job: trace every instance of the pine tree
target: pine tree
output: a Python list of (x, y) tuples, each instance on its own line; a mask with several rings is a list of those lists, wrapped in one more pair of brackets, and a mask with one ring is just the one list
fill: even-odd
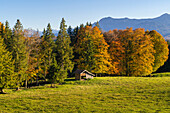
[(73, 36), (72, 28), (70, 25), (68, 29), (67, 28), (67, 32), (71, 38), (72, 34)]
[(44, 73), (44, 78), (46, 77), (48, 68), (50, 67), (52, 61), (52, 57), (54, 46), (54, 42), (53, 38), (55, 37), (53, 33), (52, 34), (52, 29), (50, 23), (47, 25), (47, 30), (44, 29), (43, 36), (42, 35), (41, 49), (41, 53), (43, 57), (42, 56), (42, 61)]
[(73, 29), (72, 34), (70, 37), (71, 39), (71, 44), (69, 45), (73, 46), (77, 41), (77, 36), (79, 28), (78, 25), (77, 27)]
[(98, 20), (96, 23), (96, 27), (97, 27), (101, 30), (102, 30), (100, 26)]
[(8, 21), (6, 21), (5, 26), (5, 31), (4, 38), (4, 42), (6, 45), (7, 50), (11, 52), (13, 51), (11, 51), (12, 49), (12, 44), (13, 46), (12, 39), (12, 30), (10, 29)]
[(73, 50), (71, 46), (70, 45), (71, 43), (69, 35), (67, 33), (65, 22), (64, 18), (63, 17), (60, 25), (60, 29), (57, 39), (56, 43), (57, 59), (58, 64), (61, 69), (60, 68), (60, 72), (59, 72), (62, 77), (60, 79), (60, 83), (62, 83), (67, 76), (69, 71), (71, 72), (73, 68), (73, 66), (74, 66), (72, 61), (73, 57)]
[(5, 27), (3, 23), (0, 23), (0, 34), (3, 39), (4, 37), (5, 31), (4, 33), (5, 30), (4, 29)]
[[(52, 84), (56, 83), (56, 82), (60, 82), (60, 79), (61, 79), (60, 77), (62, 76), (60, 74), (59, 71), (60, 71), (60, 67), (58, 66), (55, 56), (53, 57), (52, 63), (49, 69), (48, 69), (48, 74), (47, 74), (47, 77), (51, 81), (51, 87), (53, 87)], [(55, 86), (54, 87), (55, 87)]]
[(4, 93), (3, 90), (3, 89), (8, 87), (14, 85), (16, 81), (15, 80), (14, 67), (12, 59), (12, 56), (10, 52), (8, 51), (7, 51), (2, 38), (1, 37), (0, 35), (0, 93)]
[(25, 73), (27, 69), (27, 58), (25, 39), (23, 29), (23, 27), (20, 21), (18, 19), (17, 22), (15, 26), (14, 25), (13, 33), (13, 37), (12, 44), (13, 42), (12, 52), (14, 53), (12, 53), (14, 61), (15, 61), (14, 63), (15, 67), (15, 71), (17, 74), (17, 82), (18, 80), (17, 87), (18, 85), (17, 90), (18, 90), (21, 85), (22, 85), (23, 81), (25, 78)]

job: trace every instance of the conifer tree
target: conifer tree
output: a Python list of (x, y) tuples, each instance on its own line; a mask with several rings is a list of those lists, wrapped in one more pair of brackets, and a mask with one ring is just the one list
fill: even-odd
[(74, 66), (72, 61), (73, 57), (73, 50), (71, 46), (70, 45), (71, 43), (69, 35), (67, 33), (66, 26), (64, 18), (63, 17), (60, 25), (60, 29), (57, 39), (56, 43), (57, 61), (60, 68), (61, 68), (59, 74), (60, 72), (61, 77), (60, 78), (60, 83), (62, 83), (67, 76), (69, 71), (71, 72), (73, 68), (73, 66)]
[[(48, 70), (47, 78), (51, 81), (51, 87), (53, 87), (52, 84), (54, 84), (54, 83), (59, 82), (60, 83), (61, 78), (60, 78), (62, 75), (61, 76), (59, 71), (60, 71), (60, 67), (58, 66), (55, 56), (53, 58), (51, 65)], [(55, 87), (55, 86), (54, 86)]]
[(69, 26), (67, 30), (67, 33), (69, 34), (70, 38), (73, 34), (71, 26)]
[(4, 30), (5, 27), (3, 23), (0, 23), (0, 34), (3, 39), (4, 37), (4, 33), (5, 35)]
[(70, 36), (71, 40), (71, 44), (69, 45), (73, 46), (77, 41), (77, 34), (79, 29), (78, 25), (76, 28), (74, 28), (72, 32), (72, 36)]
[(87, 44), (87, 48), (85, 52), (84, 50), (86, 58), (87, 59), (83, 59), (85, 60), (85, 65), (89, 66), (86, 68), (91, 72), (95, 67), (96, 60), (95, 55), (96, 49), (94, 43), (92, 39), (92, 37), (88, 36), (87, 39), (88, 37), (87, 41), (88, 39)]
[(46, 77), (48, 68), (50, 67), (52, 61), (52, 57), (54, 46), (54, 42), (53, 38), (55, 37), (53, 33), (52, 34), (52, 29), (50, 23), (47, 25), (47, 30), (44, 29), (42, 38), (41, 47), (41, 53), (43, 57), (42, 56), (42, 61), (44, 73), (44, 78)]
[(96, 27), (97, 27), (101, 30), (102, 30), (100, 26), (98, 20), (96, 23)]
[(15, 26), (14, 25), (13, 33), (13, 37), (12, 44), (13, 42), (12, 52), (13, 58), (15, 62), (14, 63), (15, 67), (15, 71), (17, 74), (17, 82), (18, 80), (17, 87), (18, 85), (17, 90), (18, 90), (21, 85), (22, 85), (23, 81), (25, 78), (25, 73), (27, 69), (27, 58), (25, 39), (23, 29), (23, 27), (20, 21), (18, 19), (17, 22)]
[(10, 52), (8, 51), (7, 51), (2, 38), (1, 37), (0, 35), (0, 93), (4, 93), (3, 90), (3, 89), (8, 87), (14, 85), (16, 81), (15, 80), (14, 67), (12, 59), (12, 56)]
[(5, 33), (3, 39), (4, 37), (4, 42), (6, 45), (7, 50), (11, 52), (13, 43), (12, 42), (12, 30), (10, 29), (8, 21), (6, 21), (5, 26)]

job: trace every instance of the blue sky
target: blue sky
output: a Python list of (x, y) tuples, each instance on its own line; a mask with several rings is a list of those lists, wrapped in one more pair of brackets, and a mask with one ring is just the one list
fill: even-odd
[(131, 18), (150, 18), (157, 17), (163, 14), (164, 13), (169, 13), (170, 15), (170, 0), (0, 0), (0, 22), (5, 22), (7, 19), (9, 22), (11, 27), (13, 27), (16, 22), (17, 19), (21, 19), (20, 20), (25, 28), (30, 28), (42, 30), (44, 28), (46, 28), (47, 24), (50, 23), (53, 29), (59, 29), (59, 27), (62, 17), (64, 17), (67, 25), (71, 25), (73, 27), (77, 27), (75, 26), (82, 24), (80, 23), (92, 22), (92, 23), (97, 21), (104, 17), (122, 18), (126, 17)]

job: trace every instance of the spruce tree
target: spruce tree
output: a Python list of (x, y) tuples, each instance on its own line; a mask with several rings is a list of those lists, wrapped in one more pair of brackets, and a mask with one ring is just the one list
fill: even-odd
[(12, 52), (13, 58), (15, 62), (14, 63), (15, 67), (15, 71), (17, 74), (17, 82), (18, 80), (17, 87), (18, 85), (17, 90), (18, 90), (21, 85), (22, 85), (23, 81), (25, 78), (25, 73), (27, 69), (27, 62), (26, 47), (24, 34), (23, 29), (23, 27), (20, 21), (18, 19), (17, 22), (15, 26), (14, 25), (13, 33), (13, 37), (12, 44), (13, 42)]
[(60, 83), (62, 83), (67, 76), (69, 71), (71, 72), (73, 68), (73, 66), (74, 66), (72, 61), (73, 55), (73, 50), (71, 46), (70, 45), (71, 41), (70, 40), (69, 34), (68, 36), (67, 32), (64, 18), (62, 18), (62, 21), (60, 25), (60, 30), (57, 38), (56, 45), (57, 49), (56, 47), (57, 55), (57, 61), (60, 68), (61, 68), (59, 74), (60, 72), (61, 77), (60, 79)]
[[(49, 69), (48, 69), (48, 74), (47, 74), (47, 77), (51, 81), (51, 87), (53, 87), (52, 84), (56, 83), (56, 82), (61, 82), (59, 80), (61, 80), (59, 79), (62, 76), (60, 75), (59, 70), (60, 70), (60, 67), (58, 66), (55, 56), (54, 56), (50, 67), (49, 67)], [(55, 86), (54, 86), (55, 87)]]
[(2, 38), (1, 37), (0, 35), (0, 93), (4, 93), (3, 90), (3, 89), (13, 85), (15, 84), (14, 67), (12, 59), (12, 55), (11, 54), (9, 51), (7, 51)]
[(73, 29), (72, 34), (70, 37), (71, 39), (71, 46), (72, 46), (76, 43), (77, 39), (77, 36), (79, 28), (77, 25), (77, 27)]
[(4, 28), (5, 28), (3, 23), (0, 23), (0, 34), (3, 39), (4, 37), (5, 32), (4, 34)]
[(42, 49), (41, 54), (43, 55), (42, 60), (43, 67), (44, 73), (44, 78), (46, 77), (48, 68), (49, 68), (51, 64), (53, 51), (54, 47), (54, 42), (53, 38), (55, 37), (53, 33), (52, 34), (52, 29), (50, 23), (47, 25), (47, 30), (44, 29), (43, 36), (42, 35), (41, 49)]
[(87, 69), (91, 72), (95, 67), (96, 60), (95, 56), (96, 48), (93, 41), (91, 36), (88, 35), (87, 38), (88, 39), (87, 42), (87, 49), (85, 52), (84, 50), (86, 58), (84, 59), (85, 61), (85, 65), (89, 67)]
[(13, 43), (12, 42), (12, 30), (10, 29), (8, 21), (6, 21), (5, 26), (5, 33), (3, 39), (4, 37), (4, 42), (6, 45), (7, 50), (11, 52)]
[(73, 34), (71, 26), (69, 26), (69, 29), (68, 27), (67, 32), (69, 34), (70, 38)]
[(101, 30), (102, 30), (100, 26), (98, 20), (96, 23), (96, 27), (97, 27)]

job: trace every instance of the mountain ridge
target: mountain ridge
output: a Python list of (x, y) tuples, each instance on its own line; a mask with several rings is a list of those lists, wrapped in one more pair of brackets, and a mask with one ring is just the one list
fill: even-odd
[(140, 28), (144, 28), (146, 30), (155, 30), (157, 31), (167, 39), (170, 40), (170, 14), (166, 13), (162, 14), (161, 16), (153, 18), (139, 19), (131, 19), (126, 17), (124, 18), (119, 18), (105, 17), (99, 20), (99, 24), (101, 28), (105, 31), (107, 31), (115, 29), (126, 29), (128, 26), (129, 28), (132, 27), (133, 29)]

